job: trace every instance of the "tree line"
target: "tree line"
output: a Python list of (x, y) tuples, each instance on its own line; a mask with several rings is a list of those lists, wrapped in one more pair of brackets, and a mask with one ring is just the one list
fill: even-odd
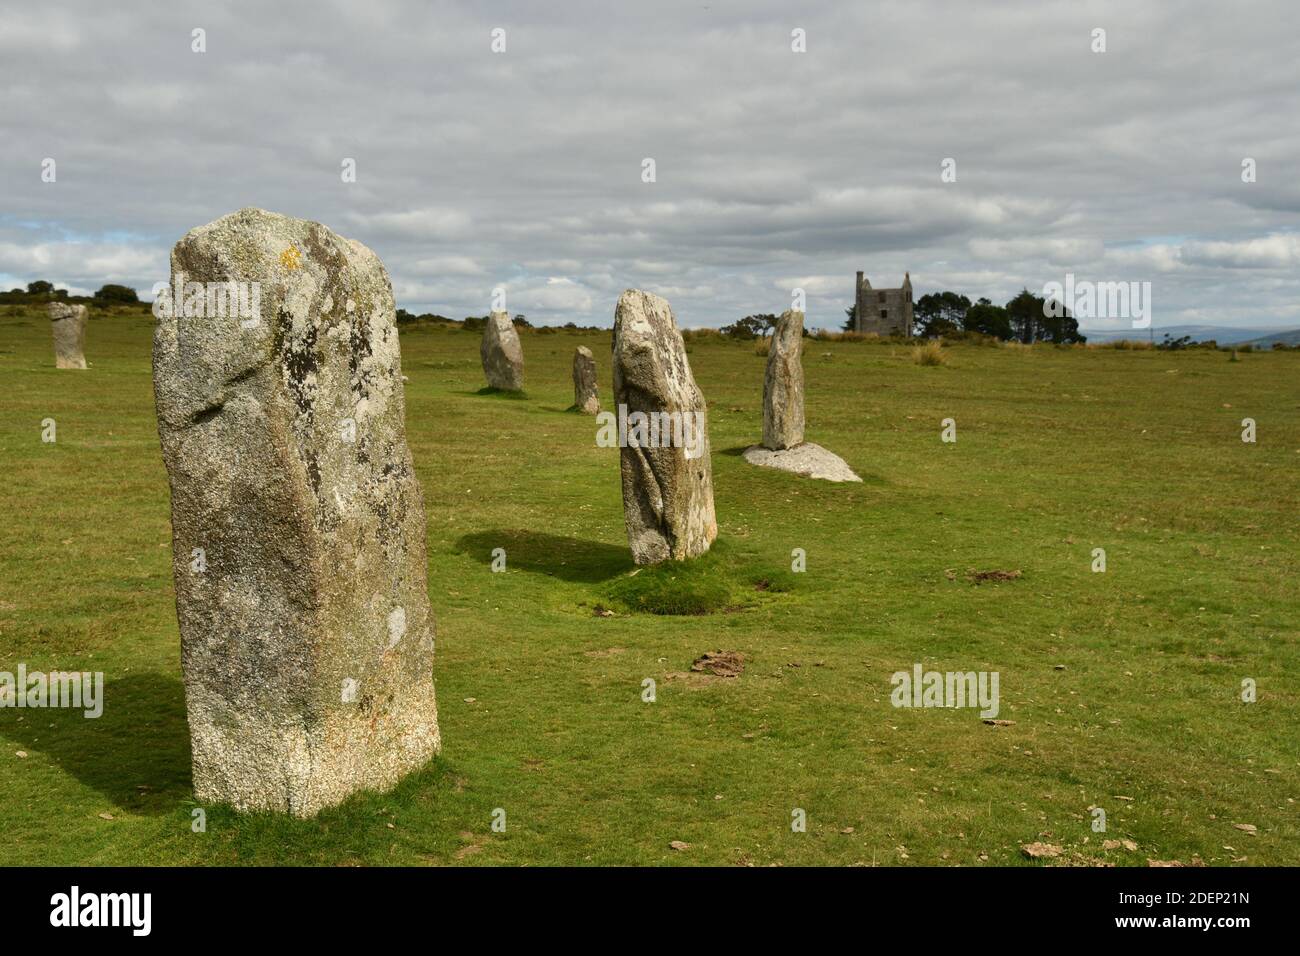
[(6, 292), (0, 291), (0, 304), (22, 304), (39, 303), (57, 300), (75, 299), (102, 306), (139, 304), (138, 294), (135, 289), (120, 284), (105, 284), (90, 297), (71, 297), (67, 289), (57, 289), (51, 281), (37, 280), (27, 284), (26, 289), (14, 288)]
[[(1082, 343), (1087, 340), (1079, 331), (1078, 323), (1064, 306), (1047, 307), (1047, 300), (1025, 288), (1003, 306), (994, 305), (990, 299), (982, 297), (973, 303), (967, 296), (950, 291), (926, 294), (918, 299), (914, 306), (913, 335), (926, 338), (952, 337), (962, 333), (971, 333), (993, 337), (1005, 341), (1016, 340), (1027, 344), (1040, 341), (1061, 344)], [(853, 331), (855, 308), (845, 309), (848, 319), (843, 330)]]

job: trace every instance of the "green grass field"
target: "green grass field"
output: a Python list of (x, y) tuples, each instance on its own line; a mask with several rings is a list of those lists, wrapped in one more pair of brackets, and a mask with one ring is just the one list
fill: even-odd
[[(0, 669), (104, 671), (106, 706), (97, 721), (67, 710), (0, 709), (0, 827), (6, 864), (705, 864), (1030, 865), (1020, 846), (1039, 841), (1063, 848), (1055, 863), (1299, 864), (1300, 484), (1300, 353), (1171, 352), (953, 346), (946, 366), (917, 366), (906, 346), (856, 342), (806, 343), (808, 437), (843, 456), (865, 482), (838, 486), (748, 466), (738, 453), (760, 437), (763, 364), (752, 343), (701, 340), (690, 345), (692, 368), (709, 401), (719, 541), (706, 560), (655, 573), (693, 575), (729, 590), (725, 609), (694, 617), (633, 613), (617, 598), (637, 589), (624, 534), (616, 449), (596, 448), (594, 421), (569, 412), (572, 349), (591, 346), (609, 403), (609, 335), (525, 333), (527, 400), (482, 395), (477, 333), (424, 326), (402, 332), (408, 435), (428, 506), (429, 590), (439, 629), (435, 667), (445, 754), (391, 793), (360, 796), (308, 822), (206, 807), (206, 833), (192, 833), (189, 751), (171, 570), (168, 488), (156, 434), (150, 378), (150, 315), (91, 320), (85, 372), (55, 370), (49, 322), (36, 310), (0, 316), (0, 447), (4, 517), (0, 539)], [(894, 709), (889, 675), (917, 664), (939, 671), (998, 671), (1004, 726), (988, 726), (973, 709)], [(742, 676), (708, 679), (688, 669), (711, 649), (745, 654)], [(974, 583), (970, 570), (1021, 570), (1019, 579)], [(1258, 422), (1257, 444), (1240, 440), (1244, 416)], [(958, 442), (940, 442), (942, 419), (956, 419)], [(806, 549), (806, 573), (789, 572), (793, 548)], [(1092, 832), (1092, 806), (1107, 811), (1107, 833)], [(1241, 701), (1242, 679), (1257, 681), (1258, 702)], [(1093, 548), (1106, 549), (1107, 572), (1091, 572)], [(507, 571), (490, 571), (494, 547), (507, 550)], [(57, 442), (41, 442), (44, 418), (57, 421)], [(1138, 850), (1102, 849), (1103, 840), (1133, 840)], [(791, 832), (794, 809), (806, 811), (807, 832)], [(657, 681), (657, 700), (641, 701), (643, 679)], [(506, 832), (492, 832), (494, 809), (506, 810)]]

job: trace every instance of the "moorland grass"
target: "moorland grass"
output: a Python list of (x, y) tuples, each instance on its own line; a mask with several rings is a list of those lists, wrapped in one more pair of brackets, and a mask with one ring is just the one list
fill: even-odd
[[(692, 335), (690, 362), (709, 404), (719, 542), (700, 575), (711, 613), (643, 613), (684, 604), (690, 565), (635, 574), (624, 537), (617, 450), (595, 446), (595, 420), (569, 413), (573, 347), (591, 347), (609, 406), (609, 334), (524, 332), (527, 399), (480, 395), (479, 334), (429, 323), (402, 330), (408, 435), (427, 501), (430, 598), (439, 623), (435, 666), (445, 753), (390, 793), (362, 795), (307, 822), (194, 804), (171, 570), (168, 489), (153, 418), (147, 314), (91, 319), (85, 372), (54, 370), (49, 322), (39, 312), (0, 313), (0, 501), (0, 667), (104, 671), (107, 701), (98, 721), (65, 711), (0, 709), (0, 829), (8, 864), (1026, 864), (1022, 843), (1057, 843), (1072, 861), (1300, 864), (1296, 583), (1300, 576), (1300, 354), (1106, 349), (944, 347), (957, 359), (941, 373), (913, 364), (910, 344), (853, 336), (804, 343), (809, 438), (841, 454), (865, 481), (841, 486), (749, 466), (738, 453), (760, 437), (763, 360), (749, 343)], [(986, 725), (974, 710), (892, 708), (890, 675), (917, 662), (932, 670), (998, 670), (1004, 726)], [(706, 650), (744, 654), (741, 677), (673, 680)], [(1258, 443), (1240, 441), (1243, 417), (1256, 419)], [(958, 442), (940, 442), (941, 420), (956, 419)], [(1106, 809), (1108, 832), (1093, 832), (1091, 807)], [(792, 809), (807, 811), (807, 833), (790, 831)], [(1023, 573), (1007, 581), (971, 578), (992, 569)], [(44, 418), (57, 420), (57, 442), (40, 442)], [(1103, 849), (1105, 839), (1133, 839), (1139, 850)], [(1240, 700), (1245, 678), (1257, 682), (1258, 702)], [(507, 810), (506, 832), (491, 831), (493, 809)], [(807, 572), (789, 571), (795, 548), (806, 553)], [(1095, 548), (1106, 549), (1106, 573), (1092, 572)], [(642, 702), (644, 679), (659, 683), (654, 703)], [(508, 554), (504, 572), (491, 571), (495, 547)], [(206, 833), (193, 832), (193, 810), (206, 811)]]

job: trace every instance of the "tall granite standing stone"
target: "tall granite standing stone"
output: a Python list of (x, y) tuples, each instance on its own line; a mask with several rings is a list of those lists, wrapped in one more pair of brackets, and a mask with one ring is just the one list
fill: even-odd
[(88, 311), (86, 306), (54, 301), (47, 304), (48, 314), (51, 320), (55, 351), (56, 367), (60, 369), (87, 369), (87, 364), (84, 355), (85, 328)]
[(717, 535), (707, 431), (707, 405), (691, 373), (684, 344), (668, 302), (656, 295), (628, 289), (617, 302), (613, 339), (613, 385), (620, 427), (622, 493), (629, 544), (636, 564), (686, 559), (706, 552)]
[[(373, 251), (316, 223), (246, 208), (189, 232), (171, 252), (173, 295), (158, 307), (153, 352), (155, 399), (163, 456), (170, 478), (174, 572), (196, 796), (247, 810), (275, 810), (306, 817), (361, 790), (384, 790), (437, 754), (440, 748), (432, 668), (435, 628), (428, 601), (424, 501), (406, 441), (399, 347), (390, 277)], [(214, 308), (214, 290), (233, 294), (244, 309)]]
[(480, 348), (482, 365), (488, 385), (493, 388), (509, 391), (518, 391), (523, 389), (524, 360), (518, 334), (509, 315), (503, 311), (492, 311), (486, 322)]
[(584, 346), (580, 346), (575, 349), (572, 370), (574, 389), (574, 408), (586, 414), (593, 415), (600, 413), (600, 405), (598, 395), (596, 366), (593, 354), (590, 349)]
[(778, 318), (770, 343), (764, 384), (763, 447), (774, 450), (788, 449), (801, 444), (804, 438), (804, 382), (801, 358), (804, 313), (788, 310)]

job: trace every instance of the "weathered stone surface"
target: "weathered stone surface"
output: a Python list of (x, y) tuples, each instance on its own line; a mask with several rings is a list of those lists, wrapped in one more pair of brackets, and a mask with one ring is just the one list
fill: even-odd
[(503, 311), (493, 311), (486, 322), (480, 348), (482, 364), (488, 385), (493, 388), (510, 391), (523, 390), (524, 360), (519, 338), (509, 315)]
[(204, 296), (190, 293), (158, 311), (153, 350), (155, 399), (162, 449), (171, 487), (174, 573), (196, 796), (245, 810), (270, 809), (307, 817), (359, 790), (385, 790), (440, 751), (432, 672), (434, 624), (428, 603), (424, 504), (406, 441), (398, 339), (390, 279), (375, 253), (319, 224), (248, 208), (191, 231), (173, 248), (172, 283), (258, 283), (254, 316), (193, 316)]
[(88, 310), (86, 306), (59, 302), (49, 302), (47, 308), (52, 325), (56, 362), (56, 367), (60, 369), (87, 369), (87, 364), (84, 355), (85, 328)]
[(711, 476), (706, 403), (692, 375), (681, 336), (668, 303), (656, 295), (628, 289), (617, 303), (613, 339), (613, 385), (619, 417), (627, 417), (627, 441), (621, 441), (621, 476), (628, 539), (635, 562), (641, 564), (693, 557), (707, 551), (717, 532)]
[(758, 445), (752, 446), (743, 453), (744, 459), (754, 465), (778, 469), (806, 477), (837, 482), (860, 482), (861, 480), (839, 456), (814, 443), (807, 442), (791, 448), (775, 451)]
[(801, 359), (804, 313), (788, 310), (781, 315), (776, 324), (770, 343), (764, 385), (763, 446), (773, 450), (791, 448), (803, 442), (805, 421), (804, 408), (804, 381)]
[(572, 371), (574, 388), (574, 408), (586, 414), (594, 415), (600, 412), (597, 384), (597, 375), (594, 357), (590, 349), (580, 345), (574, 352)]

